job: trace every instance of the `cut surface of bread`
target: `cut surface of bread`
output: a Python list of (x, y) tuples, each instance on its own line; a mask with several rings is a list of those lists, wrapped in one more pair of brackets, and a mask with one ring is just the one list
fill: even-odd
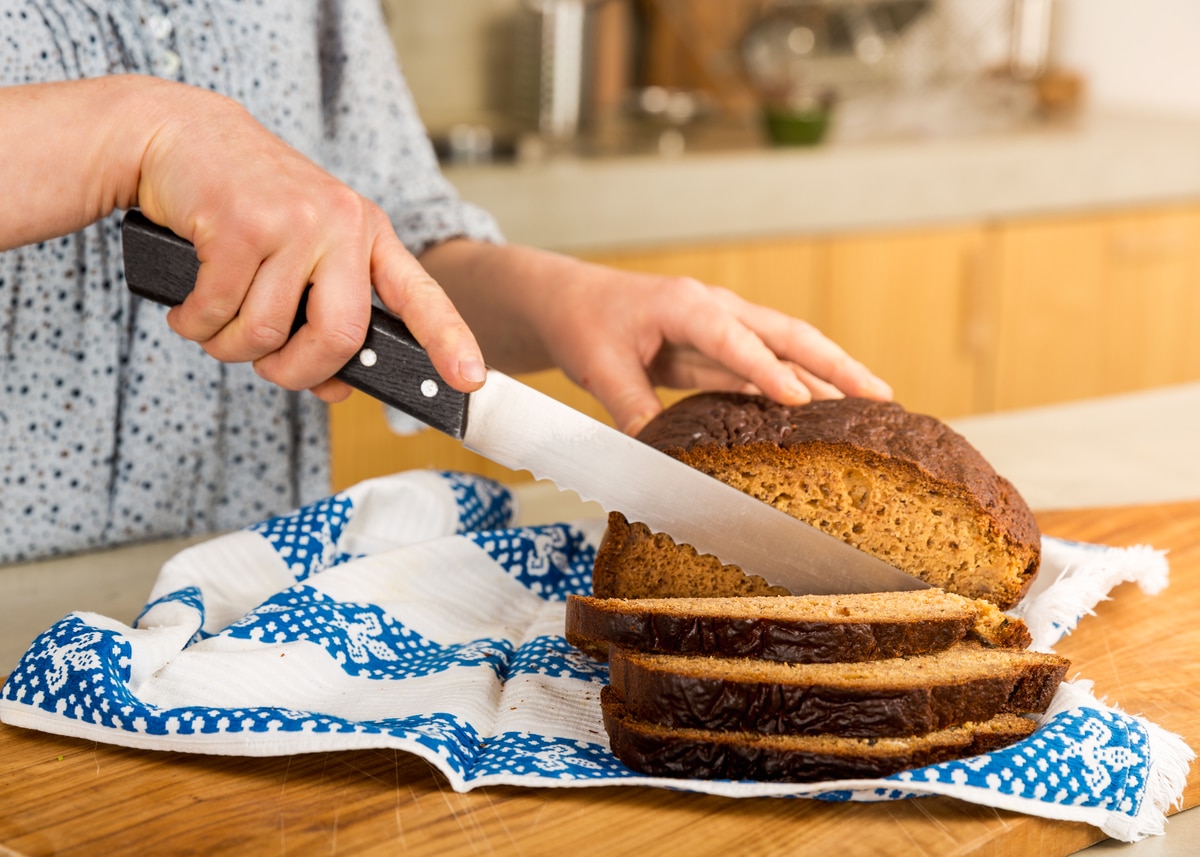
[(601, 694), (602, 714), (613, 754), (630, 768), (651, 776), (797, 782), (810, 782), (890, 775), (899, 771), (991, 751), (1028, 737), (1036, 727), (1030, 719), (1007, 713), (981, 723), (966, 723), (922, 735), (899, 738), (851, 738), (826, 735), (804, 736), (673, 728), (641, 720), (633, 716), (612, 688), (605, 687)]
[[(786, 407), (757, 396), (710, 393), (689, 397), (669, 407), (646, 426), (639, 439), (696, 468), (940, 588), (969, 597), (986, 599), (1005, 610), (1016, 604), (1032, 582), (1040, 562), (1040, 536), (1034, 518), (1016, 489), (995, 471), (967, 441), (934, 417), (910, 413), (896, 404), (849, 398)], [(661, 597), (781, 594), (787, 592), (715, 560), (613, 512), (595, 564), (594, 594), (606, 597)]]
[(655, 654), (614, 647), (610, 651), (610, 685), (634, 717), (664, 726), (773, 734), (830, 734), (855, 737), (907, 736), (930, 732), (964, 722), (989, 720), (997, 714), (1044, 712), (1065, 674), (1070, 662), (1057, 655), (960, 643), (937, 653), (854, 663), (793, 664), (754, 659)]
[(863, 661), (936, 651), (968, 638), (988, 645), (1025, 648), (1031, 641), (1027, 627), (1018, 619), (1007, 617), (988, 602), (964, 598), (934, 588), (920, 591), (840, 595), (719, 597), (708, 598), (610, 599), (571, 595), (566, 603), (566, 640), (597, 658), (605, 659), (611, 643), (647, 652), (705, 654), (795, 662)]

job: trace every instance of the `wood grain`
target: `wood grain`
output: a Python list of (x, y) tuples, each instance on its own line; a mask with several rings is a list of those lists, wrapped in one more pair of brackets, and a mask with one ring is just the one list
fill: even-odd
[[(0, 855), (283, 855), (622, 854), (651, 848), (656, 853), (789, 855), (843, 853), (852, 839), (855, 854), (1066, 855), (1103, 838), (1095, 828), (999, 811), (942, 798), (875, 804), (827, 804), (804, 800), (728, 799), (636, 787), (614, 787), (553, 790), (486, 788), (459, 795), (424, 761), (393, 750), (311, 754), (271, 760), (136, 751), (0, 726)], [(1200, 748), (1200, 669), (1194, 657), (1200, 635), (1200, 502), (1170, 505), (1058, 512), (1039, 515), (1045, 533), (1113, 545), (1149, 544), (1170, 550), (1172, 582), (1166, 593), (1150, 598), (1131, 585), (1122, 586), (1058, 648), (1110, 703), (1146, 716)], [(1193, 766), (1185, 794), (1185, 807), (1200, 801), (1200, 772)]]

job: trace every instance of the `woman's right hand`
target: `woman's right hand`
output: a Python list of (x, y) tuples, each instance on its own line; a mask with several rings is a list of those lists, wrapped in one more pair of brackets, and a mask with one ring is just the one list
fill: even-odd
[[(442, 290), (400, 242), (384, 211), (269, 132), (235, 101), (206, 90), (143, 76), (119, 76), (94, 80), (11, 88), (0, 96), (0, 128), (11, 118), (8, 135), (0, 130), (0, 150), (15, 153), (0, 178), (26, 179), (28, 194), (38, 194), (33, 221), (10, 227), (0, 219), (0, 245), (40, 240), (77, 229), (118, 209), (138, 205), (148, 217), (194, 243), (201, 265), (194, 292), (167, 316), (173, 329), (224, 362), (253, 362), (259, 375), (288, 389), (310, 389), (330, 401), (347, 395), (348, 387), (331, 377), (352, 357), (366, 336), (373, 286), (386, 306), (404, 320), (450, 386), (468, 392), (481, 384), (486, 370), (475, 338)], [(99, 131), (80, 139), (55, 133), (61, 123), (89, 123)], [(306, 324), (291, 336), (291, 327), (301, 295), (310, 283)], [(56, 196), (31, 178), (51, 173), (66, 191)]]

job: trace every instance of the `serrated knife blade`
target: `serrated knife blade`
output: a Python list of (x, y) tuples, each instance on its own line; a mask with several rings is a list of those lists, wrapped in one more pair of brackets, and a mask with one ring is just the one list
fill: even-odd
[[(358, 354), (337, 374), (350, 385), (462, 441), (465, 446), (510, 469), (526, 471), (651, 528), (799, 595), (925, 589), (926, 583), (507, 376), (490, 368), (483, 388), (468, 395), (449, 388), (437, 374), (424, 351), (399, 319), (374, 307), (368, 336)], [(181, 303), (193, 289), (199, 264), (191, 244), (132, 210), (124, 219), (123, 233), (126, 282), (134, 293), (168, 305)], [(304, 323), (303, 302), (295, 326)]]
[(815, 594), (923, 589), (926, 583), (598, 421), (499, 372), (490, 371), (483, 389), (471, 394), (463, 445), (498, 463), (549, 480), (626, 517), (737, 566), (795, 594)]

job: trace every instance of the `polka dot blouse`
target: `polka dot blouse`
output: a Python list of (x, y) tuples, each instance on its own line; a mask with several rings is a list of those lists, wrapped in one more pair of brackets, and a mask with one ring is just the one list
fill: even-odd
[[(0, 253), (0, 564), (128, 542), (245, 526), (328, 493), (328, 442), (324, 406), (310, 394), (286, 392), (257, 378), (250, 366), (221, 364), (167, 328), (164, 308), (131, 296), (123, 283), (118, 213), (68, 237)], [(128, 0), (0, 0), (0, 85), (82, 78), (124, 72), (147, 73), (220, 91), (239, 100), (268, 128), (383, 207), (413, 253), (453, 236), (500, 240), (489, 216), (459, 201), (440, 173), (395, 60), (377, 0)]]

